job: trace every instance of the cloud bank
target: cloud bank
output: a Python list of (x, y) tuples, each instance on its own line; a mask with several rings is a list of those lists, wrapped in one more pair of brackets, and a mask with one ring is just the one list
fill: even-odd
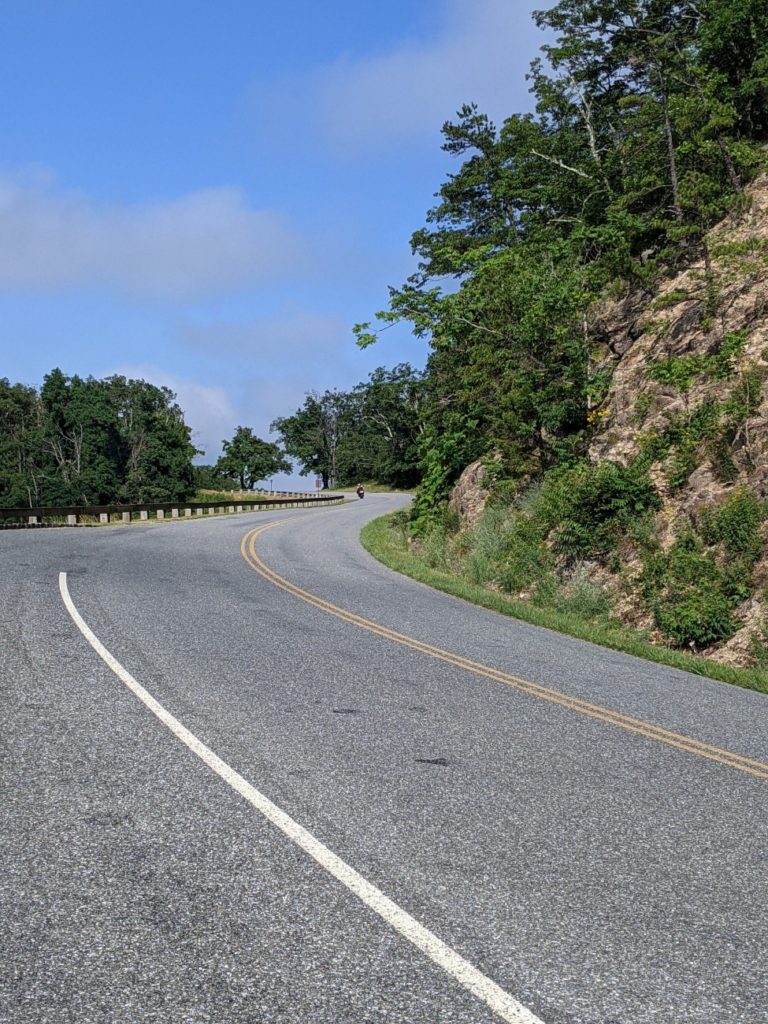
[(305, 248), (301, 239), (276, 212), (251, 208), (240, 189), (227, 187), (200, 190), (166, 202), (128, 206), (99, 206), (80, 195), (56, 190), (48, 180), (23, 181), (8, 175), (0, 176), (0, 289), (51, 290), (103, 287), (140, 299), (195, 301), (245, 288), (295, 271), (305, 260)]
[[(441, 19), (431, 39), (407, 41), (387, 51), (367, 57), (342, 56), (334, 63), (282, 84), (279, 91), (271, 91), (264, 110), (290, 106), (313, 110), (317, 127), (333, 149), (343, 154), (380, 152), (383, 148), (420, 138), (435, 139), (443, 122), (453, 117), (460, 106), (471, 101), (499, 121), (515, 111), (531, 106), (524, 78), (532, 51), (544, 38), (530, 18), (534, 5), (506, 0), (445, 0)], [(260, 103), (267, 97), (264, 91), (254, 94)]]
[(235, 357), (239, 360), (252, 361), (265, 368), (275, 364), (279, 367), (302, 368), (317, 364), (324, 365), (341, 354), (342, 348), (352, 349), (352, 335), (350, 326), (338, 315), (296, 309), (288, 310), (282, 315), (260, 317), (247, 322), (218, 320), (201, 324), (185, 324), (181, 330), (182, 343), (189, 351), (221, 357)]
[(206, 386), (164, 370), (151, 364), (120, 365), (104, 372), (103, 376), (120, 375), (130, 379), (141, 379), (161, 387), (168, 387), (176, 394), (178, 403), (184, 412), (185, 421), (192, 431), (192, 443), (205, 452), (205, 462), (215, 462), (221, 452), (221, 442), (233, 435), (235, 426), (239, 424), (238, 415), (226, 388), (218, 386)]

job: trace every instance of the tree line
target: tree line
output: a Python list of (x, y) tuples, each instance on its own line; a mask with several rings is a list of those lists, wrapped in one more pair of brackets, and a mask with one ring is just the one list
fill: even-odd
[(322, 481), (323, 487), (348, 485), (358, 481), (373, 481), (396, 488), (411, 488), (420, 480), (419, 443), (424, 385), (424, 375), (406, 363), (390, 369), (378, 368), (363, 382), (348, 392), (337, 390), (308, 394), (303, 405), (293, 415), (277, 418), (270, 427), (279, 434), (286, 451), (297, 459), (302, 474), (316, 474)]
[(290, 416), (278, 418), (271, 426), (279, 434), (279, 443), (259, 438), (249, 426), (238, 426), (215, 464), (195, 465), (192, 461), (202, 453), (194, 445), (184, 415), (171, 389), (119, 376), (98, 379), (65, 375), (59, 368), (46, 375), (39, 389), (0, 378), (0, 506), (32, 506), (179, 501), (189, 499), (199, 488), (252, 490), (260, 482), (293, 470), (292, 455), (301, 474), (317, 474), (326, 488), (373, 480), (392, 486), (412, 486), (419, 478), (417, 446), (422, 376), (405, 363), (390, 370), (380, 368), (348, 392), (337, 390), (308, 394), (302, 407)]
[[(610, 379), (596, 309), (605, 296), (651, 293), (656, 282), (697, 258), (710, 278), (706, 231), (727, 212), (746, 206), (745, 186), (764, 165), (768, 127), (768, 7), (763, 0), (562, 0), (534, 18), (552, 37), (529, 72), (534, 111), (509, 115), (499, 128), (472, 104), (443, 126), (444, 150), (461, 161), (437, 192), (438, 201), (410, 241), (418, 269), (402, 286), (390, 289), (388, 308), (354, 329), (360, 346), (370, 345), (389, 324), (403, 321), (431, 347), (424, 373), (407, 364), (379, 370), (353, 389), (309, 393), (300, 409), (273, 422), (279, 444), (257, 438), (250, 427), (238, 427), (216, 465), (193, 468), (194, 447), (175, 397), (169, 390), (115, 376), (103, 381), (49, 373), (40, 390), (0, 381), (0, 501), (6, 504), (180, 498), (201, 481), (249, 487), (296, 461), (300, 473), (319, 475), (325, 487), (369, 479), (400, 488), (420, 484), (413, 518), (427, 522), (438, 513), (461, 470), (472, 461), (493, 454), (492, 472), (513, 481), (536, 479), (583, 460)], [(713, 283), (710, 304), (713, 317), (718, 304)]]
[(401, 287), (390, 289), (389, 307), (355, 329), (360, 346), (370, 345), (389, 324), (404, 321), (430, 345), (419, 415), (421, 484), (414, 519), (427, 521), (440, 508), (459, 473), (470, 462), (493, 453), (493, 472), (513, 480), (539, 478), (555, 467), (574, 464), (584, 456), (609, 379), (596, 311), (598, 299), (651, 292), (655, 282), (698, 258), (710, 273), (705, 231), (722, 217), (746, 204), (745, 185), (765, 163), (765, 142), (768, 137), (768, 7), (763, 0), (563, 0), (534, 19), (554, 37), (529, 72), (535, 112), (511, 114), (498, 128), (473, 105), (464, 106), (443, 128), (444, 150), (462, 162), (438, 190), (438, 201), (410, 241), (419, 268)]
[(193, 488), (192, 458), (197, 454), (173, 391), (116, 375), (102, 380), (65, 375), (57, 368), (45, 377), (40, 389), (0, 379), (0, 506), (34, 506), (182, 500)]
[(292, 414), (275, 419), (269, 429), (278, 435), (279, 443), (263, 441), (248, 427), (238, 427), (232, 440), (224, 443), (224, 453), (215, 465), (195, 467), (196, 479), (206, 487), (251, 487), (279, 472), (290, 472), (293, 466), (286, 456), (292, 457), (300, 475), (319, 477), (323, 488), (349, 486), (359, 481), (374, 482), (397, 488), (412, 488), (420, 480), (419, 445), (424, 375), (406, 363), (388, 369), (381, 367), (373, 371), (367, 380), (346, 391), (338, 389), (308, 392), (302, 406)]

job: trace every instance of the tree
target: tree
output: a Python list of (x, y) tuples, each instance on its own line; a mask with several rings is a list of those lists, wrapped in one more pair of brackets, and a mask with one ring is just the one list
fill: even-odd
[(40, 395), (43, 413), (43, 445), (46, 458), (44, 500), (56, 504), (98, 504), (113, 500), (121, 480), (124, 454), (116, 410), (105, 387), (93, 378), (68, 377), (55, 368), (44, 380)]
[(41, 416), (40, 400), (35, 389), (19, 384), (11, 385), (7, 379), (0, 379), (0, 505), (11, 506), (27, 505), (32, 506), (39, 504), (40, 498), (42, 454)]
[(421, 417), (424, 395), (424, 375), (405, 362), (390, 369), (379, 367), (370, 374), (368, 381), (357, 385), (351, 393), (355, 404), (355, 429), (349, 444), (343, 446), (357, 453), (357, 465), (345, 474), (349, 480), (354, 477), (396, 487), (411, 487), (418, 483), (421, 475), (418, 444), (423, 428)]
[(191, 459), (198, 453), (191, 442), (189, 428), (184, 421), (183, 412), (175, 400), (176, 396), (170, 389), (153, 385), (145, 381), (113, 376), (101, 382), (115, 410), (123, 448), (122, 480), (118, 493), (120, 499), (128, 502), (181, 500), (189, 495), (194, 487)]
[(659, 276), (702, 256), (710, 280), (706, 232), (724, 213), (741, 208), (744, 186), (764, 159), (758, 144), (767, 132), (768, 7), (758, 0), (560, 0), (549, 10), (535, 13), (537, 23), (555, 35), (529, 73), (536, 102), (535, 113), (510, 115), (499, 130), (471, 104), (461, 108), (455, 121), (443, 125), (444, 150), (463, 161), (438, 190), (438, 201), (410, 242), (419, 267), (401, 288), (390, 289), (388, 309), (378, 313), (379, 331), (361, 323), (354, 329), (361, 347), (372, 343), (381, 329), (405, 320), (431, 347), (419, 417), (423, 481), (415, 515), (433, 513), (466, 463), (493, 453), (494, 472), (514, 477), (536, 476), (583, 455), (609, 374), (594, 310), (607, 291), (650, 290)]
[(197, 464), (193, 467), (193, 480), (196, 490), (236, 490), (239, 484), (238, 478), (227, 474), (223, 474), (219, 472), (217, 465), (205, 464)]
[(105, 380), (67, 376), (57, 368), (45, 377), (40, 391), (0, 380), (0, 501), (9, 504), (92, 504), (131, 501), (158, 501), (183, 500), (193, 491), (191, 458), (196, 454), (183, 414), (171, 390), (117, 376)]
[(316, 474), (321, 477), (324, 490), (337, 483), (339, 476), (339, 449), (352, 414), (352, 403), (349, 395), (339, 391), (326, 391), (322, 396), (313, 391), (307, 395), (303, 406), (291, 416), (278, 418), (271, 425), (270, 429), (279, 433), (286, 452), (300, 462), (300, 475)]
[(258, 481), (263, 480), (281, 472), (290, 473), (293, 467), (277, 444), (267, 442), (255, 436), (251, 428), (238, 426), (231, 441), (223, 441), (224, 453), (216, 464), (216, 472), (223, 477), (235, 477), (243, 490), (252, 490)]

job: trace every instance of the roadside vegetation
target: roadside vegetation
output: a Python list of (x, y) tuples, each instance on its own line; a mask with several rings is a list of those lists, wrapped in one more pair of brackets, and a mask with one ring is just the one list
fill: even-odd
[[(390, 289), (388, 307), (355, 328), (360, 346), (372, 345), (392, 324), (405, 323), (430, 346), (420, 413), (419, 456), (422, 480), (410, 511), (385, 547), (404, 567), (442, 586), (470, 588), (474, 598), (560, 629), (729, 680), (731, 667), (693, 660), (700, 651), (725, 663), (751, 665), (757, 681), (768, 662), (768, 548), (766, 544), (768, 350), (763, 342), (768, 299), (766, 144), (768, 140), (768, 7), (760, 0), (561, 0), (533, 17), (551, 36), (528, 75), (536, 108), (495, 123), (471, 104), (443, 126), (444, 150), (458, 161), (410, 242), (418, 269), (401, 287)], [(483, 514), (467, 515), (455, 493), (471, 468), (480, 466)]]
[[(366, 481), (396, 489), (417, 488), (410, 512), (399, 523), (404, 563), (510, 608), (604, 642), (693, 667), (699, 652), (724, 662), (768, 669), (768, 416), (768, 176), (768, 3), (754, 0), (561, 0), (533, 15), (548, 39), (528, 75), (533, 103), (496, 124), (470, 103), (443, 125), (443, 150), (457, 161), (410, 241), (417, 269), (400, 287), (390, 287), (386, 307), (353, 329), (360, 347), (370, 346), (394, 324), (404, 324), (430, 347), (425, 369), (380, 367), (353, 389), (308, 393), (301, 407), (271, 423), (279, 442), (266, 442), (241, 425), (214, 466), (194, 466), (190, 432), (172, 393), (138, 381), (69, 378), (53, 370), (39, 391), (0, 380), (0, 505), (182, 499), (198, 490), (248, 489), (289, 465), (333, 488)], [(469, 468), (482, 467), (483, 515), (465, 516), (454, 497)], [(724, 679), (732, 669), (713, 664), (708, 673)]]
[[(523, 528), (511, 538), (498, 511), (489, 510), (474, 530), (460, 536), (448, 524), (416, 541), (409, 532), (407, 511), (396, 512), (366, 524), (360, 538), (367, 551), (394, 570), (451, 595), (532, 624), (702, 676), (768, 694), (768, 660), (754, 670), (723, 665), (690, 653), (651, 643), (648, 630), (629, 629), (612, 613), (610, 601), (577, 563), (566, 580), (557, 585), (546, 559), (541, 558), (539, 540)], [(537, 596), (518, 598), (497, 586), (489, 587), (487, 578), (491, 566), (523, 573)]]

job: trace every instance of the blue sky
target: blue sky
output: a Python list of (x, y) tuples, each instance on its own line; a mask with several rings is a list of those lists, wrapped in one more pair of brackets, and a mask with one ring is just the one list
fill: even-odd
[(103, 376), (120, 372), (174, 388), (206, 461), (216, 461), (222, 440), (244, 423), (266, 438), (271, 420), (297, 409), (307, 391), (352, 387), (378, 365), (424, 364), (425, 347), (399, 327), (363, 353), (355, 347), (350, 327), (386, 304), (387, 286), (401, 284), (413, 266), (408, 244), (452, 164), (440, 150), (440, 127), (463, 102), (473, 102), (496, 119), (531, 106), (524, 75), (541, 42), (526, 0), (423, 0), (419, 3), (285, 0), (282, 4), (221, 0), (0, 0), (4, 56), (0, 68), (0, 314), (2, 321), (0, 376), (36, 386), (55, 365), (69, 374)]

